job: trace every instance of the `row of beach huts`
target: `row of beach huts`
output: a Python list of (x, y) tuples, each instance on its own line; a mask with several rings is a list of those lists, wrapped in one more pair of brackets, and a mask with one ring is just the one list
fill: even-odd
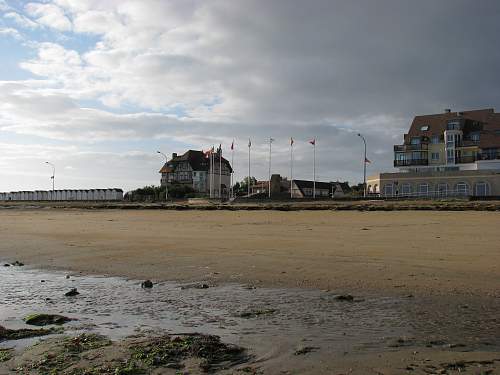
[(118, 188), (110, 188), (106, 189), (73, 190), (57, 190), (43, 191), (39, 190), (33, 191), (0, 192), (0, 201), (116, 201), (123, 200), (123, 190)]

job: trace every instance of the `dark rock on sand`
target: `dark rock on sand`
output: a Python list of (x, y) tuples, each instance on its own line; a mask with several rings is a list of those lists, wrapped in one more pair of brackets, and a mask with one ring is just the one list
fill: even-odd
[(71, 297), (72, 296), (76, 296), (80, 294), (77, 290), (76, 288), (72, 288), (71, 290), (65, 293), (65, 296)]
[(153, 288), (153, 284), (154, 285), (152, 281), (150, 280), (145, 280), (145, 281), (141, 283), (141, 287), (144, 288)]
[(74, 319), (72, 319), (61, 315), (53, 314), (33, 314), (28, 316), (24, 318), (25, 323), (29, 325), (42, 326), (54, 324), (57, 325), (61, 325), (70, 321)]
[(10, 264), (7, 263), (2, 266), (6, 267), (10, 267)]
[(33, 337), (43, 336), (56, 333), (59, 331), (53, 328), (47, 329), (22, 329), (16, 330), (12, 329), (8, 329), (0, 325), (0, 342), (4, 341), (21, 339)]
[(339, 301), (343, 301), (352, 302), (354, 301), (354, 297), (352, 295), (346, 294), (344, 295), (340, 295), (335, 297), (335, 300)]
[(12, 266), (24, 266), (24, 263), (20, 262), (16, 260), (13, 264), (12, 262)]
[(307, 346), (300, 348), (295, 351), (294, 354), (295, 355), (304, 355), (318, 350), (320, 348), (318, 347), (310, 346)]

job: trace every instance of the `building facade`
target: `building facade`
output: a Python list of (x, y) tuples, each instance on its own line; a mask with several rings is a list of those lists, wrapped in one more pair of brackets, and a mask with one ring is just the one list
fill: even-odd
[(34, 191), (21, 191), (0, 193), (0, 201), (118, 201), (123, 199), (123, 190), (118, 188), (111, 188), (109, 189), (70, 190), (72, 189), (41, 191), (40, 190)]
[(407, 197), (485, 196), (500, 196), (500, 114), (491, 109), (483, 109), (460, 112), (453, 112), (446, 110), (440, 114), (416, 116), (413, 121), (407, 134), (405, 134), (403, 144), (394, 146), (394, 167), (399, 169), (399, 173), (383, 173), (367, 178), (367, 193), (390, 197), (398, 196)]
[(161, 177), (161, 186), (176, 184), (187, 185), (192, 187), (196, 192), (209, 195), (212, 189), (212, 197), (226, 197), (229, 195), (231, 180), (232, 168), (229, 162), (221, 156), (221, 152), (213, 152), (213, 162), (211, 162), (209, 155), (201, 151), (193, 150), (189, 150), (182, 155), (172, 154), (172, 158), (166, 162), (164, 166), (160, 169)]

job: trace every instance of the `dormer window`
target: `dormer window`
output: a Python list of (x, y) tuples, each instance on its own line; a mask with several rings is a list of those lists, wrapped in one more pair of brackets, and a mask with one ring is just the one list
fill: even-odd
[(430, 125), (422, 125), (420, 129), (422, 131), (428, 131), (430, 127), (428, 126)]
[(477, 133), (471, 133), (470, 137), (472, 141), (475, 141), (476, 142), (480, 140), (480, 133), (476, 132)]
[(411, 140), (411, 144), (414, 145), (419, 145), (420, 143), (420, 137), (412, 137)]

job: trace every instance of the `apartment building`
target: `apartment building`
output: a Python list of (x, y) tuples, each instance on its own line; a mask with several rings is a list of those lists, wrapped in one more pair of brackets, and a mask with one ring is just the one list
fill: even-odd
[[(210, 162), (210, 157), (202, 151), (193, 150), (189, 150), (182, 155), (177, 155), (177, 153), (173, 153), (171, 159), (166, 162), (159, 172), (161, 175), (161, 186), (176, 184), (183, 184), (191, 186), (196, 192), (200, 193), (209, 194), (210, 190), (210, 181), (212, 181), (212, 193), (214, 197), (225, 196), (229, 194), (231, 179), (232, 168), (229, 162), (222, 156), (220, 151), (213, 154), (213, 163)], [(221, 185), (222, 191), (218, 192)]]
[(494, 109), (485, 109), (457, 112), (448, 109), (439, 114), (416, 116), (413, 121), (407, 134), (404, 134), (403, 143), (394, 146), (394, 167), (399, 169), (399, 173), (383, 173), (368, 178), (367, 187), (369, 193), (385, 196), (452, 196), (456, 195), (471, 196), (483, 196), (500, 195), (500, 113), (495, 113)]

